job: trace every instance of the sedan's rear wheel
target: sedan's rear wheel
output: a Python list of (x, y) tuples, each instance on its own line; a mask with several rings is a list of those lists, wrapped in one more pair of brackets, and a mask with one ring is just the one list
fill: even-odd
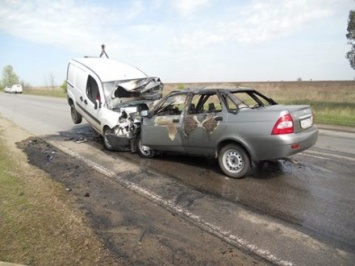
[(74, 104), (72, 104), (74, 103), (70, 104), (71, 112), (71, 117), (74, 124), (80, 124), (82, 121), (82, 116), (77, 112)]
[(240, 178), (244, 177), (247, 172), (249, 171), (250, 167), (250, 160), (247, 154), (243, 148), (237, 145), (233, 144), (228, 144), (220, 150), (218, 159), (219, 165), (222, 171), (228, 176), (234, 178)]
[(150, 158), (154, 157), (155, 153), (154, 150), (153, 150), (146, 146), (142, 145), (141, 135), (140, 133), (137, 137), (137, 142), (136, 140), (137, 146), (137, 150), (140, 156), (143, 157)]

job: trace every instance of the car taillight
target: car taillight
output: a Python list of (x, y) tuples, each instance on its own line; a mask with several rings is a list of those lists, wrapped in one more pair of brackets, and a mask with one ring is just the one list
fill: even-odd
[(275, 124), (272, 131), (272, 135), (288, 134), (293, 133), (294, 133), (294, 125), (292, 117), (290, 114), (286, 114), (284, 115), (278, 119), (278, 120)]

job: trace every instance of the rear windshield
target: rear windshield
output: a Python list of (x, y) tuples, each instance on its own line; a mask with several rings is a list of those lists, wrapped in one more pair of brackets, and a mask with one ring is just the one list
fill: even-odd
[(239, 109), (244, 108), (255, 108), (264, 107), (277, 104), (273, 101), (273, 100), (257, 92), (253, 91), (236, 91), (231, 93), (233, 99), (237, 105)]

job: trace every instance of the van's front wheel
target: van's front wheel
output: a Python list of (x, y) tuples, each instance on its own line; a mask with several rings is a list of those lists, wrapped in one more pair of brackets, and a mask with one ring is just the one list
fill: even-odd
[(75, 107), (73, 103), (71, 105), (70, 103), (71, 113), (71, 117), (74, 124), (80, 124), (82, 121), (82, 116), (77, 112)]
[(112, 135), (112, 130), (109, 128), (107, 127), (104, 129), (103, 136), (104, 145), (107, 150), (112, 150), (110, 151), (114, 150), (114, 149), (113, 145), (108, 136), (111, 135)]

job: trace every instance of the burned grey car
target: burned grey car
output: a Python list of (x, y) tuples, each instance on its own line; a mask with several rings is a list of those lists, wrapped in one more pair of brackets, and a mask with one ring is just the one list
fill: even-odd
[(81, 123), (83, 117), (87, 121), (96, 132), (103, 136), (105, 147), (110, 150), (135, 150), (136, 145), (135, 141), (140, 129), (141, 118), (139, 113), (143, 110), (147, 110), (152, 102), (162, 97), (163, 84), (158, 77), (150, 77), (140, 70), (136, 68), (117, 61), (105, 58), (80, 58), (71, 60), (68, 65), (67, 74), (67, 93), (68, 103), (70, 107), (72, 120), (76, 124)]
[(252, 89), (244, 88), (235, 89), (193, 89), (173, 92), (163, 98), (151, 109), (142, 112), (143, 119), (140, 136), (138, 140), (138, 151), (141, 156), (152, 157), (157, 152), (174, 152), (202, 156), (207, 156), (217, 158), (221, 169), (228, 177), (241, 178), (248, 172), (253, 161), (259, 161), (285, 158), (309, 148), (317, 142), (318, 130), (314, 125), (312, 109), (307, 105), (279, 105), (275, 101)]

